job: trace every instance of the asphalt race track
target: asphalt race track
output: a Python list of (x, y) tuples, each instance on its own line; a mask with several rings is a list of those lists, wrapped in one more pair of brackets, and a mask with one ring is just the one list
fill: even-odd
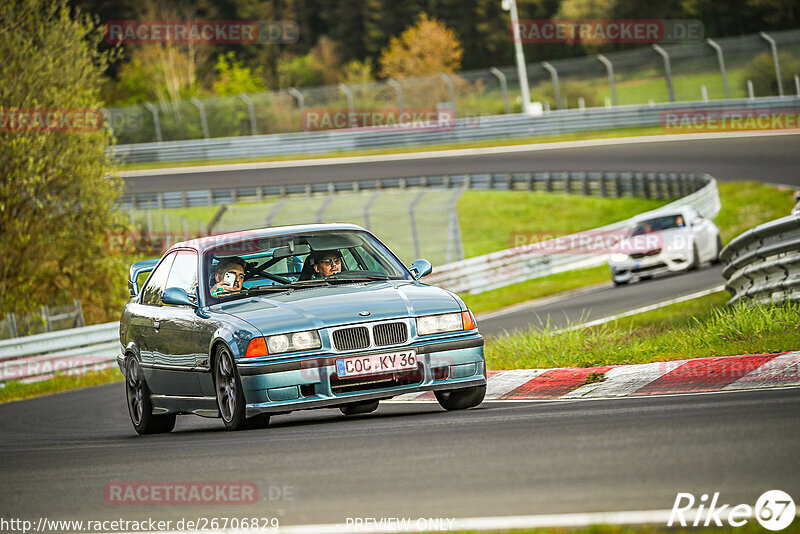
[(797, 164), (797, 156), (800, 151), (800, 135), (765, 135), (761, 136), (624, 144), (469, 156), (421, 158), (400, 154), (388, 161), (345, 164), (183, 173), (138, 176), (125, 178), (128, 192), (175, 191), (260, 185), (276, 185), (318, 183), (397, 177), (467, 173), (576, 170), (599, 171), (705, 171), (721, 180), (755, 180), (800, 186), (800, 168)]
[[(435, 404), (389, 403), (370, 415), (347, 418), (330, 409), (279, 416), (265, 429), (234, 433), (224, 431), (220, 421), (183, 416), (172, 434), (138, 438), (129, 423), (122, 383), (0, 405), (0, 479), (0, 517), (64, 519), (172, 519), (204, 517), (278, 517), (283, 525), (345, 522), (348, 517), (440, 518), (671, 509), (678, 492), (720, 493), (720, 504), (754, 503), (765, 490), (780, 489), (794, 496), (800, 494), (800, 418), (800, 389), (792, 389), (586, 401), (528, 402), (488, 402), (473, 410), (446, 413)], [(252, 481), (260, 487), (258, 504), (222, 507), (109, 505), (104, 500), (104, 487), (112, 481)]]

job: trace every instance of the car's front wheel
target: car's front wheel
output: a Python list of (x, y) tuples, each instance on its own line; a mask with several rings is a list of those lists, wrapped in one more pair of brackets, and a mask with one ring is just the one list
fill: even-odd
[(220, 345), (217, 350), (214, 362), (214, 382), (220, 415), (226, 428), (230, 430), (240, 430), (245, 428), (246, 424), (245, 408), (246, 403), (240, 377), (232, 355), (226, 346)]
[(437, 400), (444, 409), (449, 411), (466, 409), (474, 407), (478, 405), (483, 401), (486, 391), (486, 385), (467, 388), (441, 391), (435, 391), (434, 393)]
[(126, 395), (130, 418), (135, 429), (139, 435), (171, 432), (174, 428), (176, 421), (176, 415), (172, 414), (166, 415), (153, 415), (152, 410), (152, 403), (150, 397), (150, 391), (139, 365), (134, 357), (129, 357), (126, 366)]

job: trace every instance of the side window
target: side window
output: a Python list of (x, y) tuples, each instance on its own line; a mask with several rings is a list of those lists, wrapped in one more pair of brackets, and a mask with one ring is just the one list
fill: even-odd
[(157, 306), (161, 306), (161, 297), (166, 286), (167, 277), (176, 254), (173, 253), (168, 256), (160, 263), (152, 274), (142, 292), (141, 303)]
[(196, 252), (192, 251), (178, 251), (175, 256), (175, 259), (170, 271), (165, 288), (170, 288), (175, 287), (183, 289), (190, 295), (197, 295), (196, 290), (198, 283), (198, 257)]

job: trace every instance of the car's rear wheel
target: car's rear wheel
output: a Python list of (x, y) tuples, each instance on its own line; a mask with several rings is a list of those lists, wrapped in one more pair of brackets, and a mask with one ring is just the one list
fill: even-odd
[(245, 414), (246, 403), (238, 370), (229, 349), (221, 344), (217, 349), (214, 361), (214, 382), (220, 415), (226, 428), (230, 430), (240, 430), (246, 427), (247, 420)]
[(373, 412), (379, 407), (379, 400), (375, 400), (373, 401), (367, 401), (340, 406), (340, 411), (345, 415), (354, 415), (365, 414)]
[(444, 409), (449, 411), (466, 409), (474, 407), (478, 405), (483, 401), (486, 391), (486, 386), (476, 386), (468, 388), (440, 391), (435, 391), (434, 393), (437, 400)]
[(149, 389), (139, 365), (135, 358), (129, 357), (126, 366), (126, 395), (129, 412), (133, 426), (139, 435), (171, 432), (174, 428), (176, 421), (176, 415), (153, 415)]

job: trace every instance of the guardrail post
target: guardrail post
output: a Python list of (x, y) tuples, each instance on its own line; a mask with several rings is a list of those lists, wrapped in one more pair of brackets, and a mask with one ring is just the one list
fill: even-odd
[(451, 78), (448, 74), (444, 73), (440, 73), (439, 76), (444, 82), (446, 85), (452, 108), (455, 116), (456, 108), (456, 104), (454, 88), (453, 83)]
[(251, 135), (257, 135), (257, 128), (256, 119), (253, 102), (248, 95), (244, 93), (240, 93), (237, 97), (244, 101), (248, 109), (249, 116), (251, 129)]
[(14, 338), (18, 337), (18, 333), (17, 328), (15, 314), (13, 313), (9, 313), (5, 316), (9, 327), (10, 337)]
[(45, 305), (41, 307), (41, 311), (42, 317), (44, 320), (44, 324), (45, 332), (50, 332), (51, 330), (50, 317), (48, 306)]
[(163, 142), (163, 140), (158, 110), (151, 102), (147, 102), (143, 104), (145, 108), (149, 110), (153, 116), (154, 126), (156, 137), (157, 142)]
[(204, 104), (196, 97), (192, 97), (190, 100), (197, 108), (200, 114), (201, 124), (204, 136), (207, 140), (210, 136), (206, 113)]
[(371, 227), (370, 212), (373, 206), (381, 195), (383, 190), (378, 189), (373, 194), (368, 201), (364, 208), (363, 215), (365, 226), (367, 230), (371, 231)]
[(534, 189), (534, 183), (532, 173), (528, 172), (527, 174), (526, 172), (526, 178), (527, 190), (529, 191), (533, 191)]
[(546, 192), (550, 193), (553, 189), (552, 184), (552, 177), (550, 173), (551, 172), (545, 172), (545, 188)]
[(606, 173), (602, 173), (599, 178), (600, 184), (600, 196), (604, 198), (607, 196), (606, 187), (607, 189), (607, 177)]
[(616, 90), (615, 84), (615, 80), (613, 68), (613, 64), (603, 54), (600, 54), (595, 57), (606, 67), (610, 90), (611, 96), (611, 105), (614, 106), (618, 105), (617, 95)]
[(700, 90), (701, 88), (701, 98), (703, 102), (708, 102), (709, 100), (707, 88), (705, 85), (701, 85)]
[(794, 79), (796, 91), (797, 96), (800, 97), (800, 77), (798, 74), (794, 74)]
[(565, 175), (564, 190), (565, 194), (571, 194), (571, 173), (566, 171)]
[(752, 80), (748, 79), (747, 81), (747, 85), (748, 95), (749, 100), (754, 100), (755, 96), (754, 93), (754, 89), (753, 85)]
[(653, 44), (652, 47), (663, 59), (665, 75), (666, 80), (667, 84), (670, 102), (674, 102), (675, 98), (672, 78), (670, 62), (669, 56), (667, 52), (657, 44)]
[(586, 173), (582, 171), (581, 175), (582, 185), (582, 194), (585, 196), (590, 196), (588, 177)]
[(491, 74), (498, 78), (500, 84), (501, 90), (503, 97), (505, 114), (510, 114), (510, 104), (507, 86), (507, 79), (504, 73), (495, 67), (492, 67), (489, 69)]
[(81, 327), (85, 326), (85, 322), (83, 314), (82, 305), (80, 299), (75, 299), (73, 303), (74, 303), (75, 310), (77, 322), (77, 327)]
[(621, 178), (619, 174), (615, 172), (614, 176), (615, 186), (615, 190), (616, 198), (621, 198), (622, 196), (622, 191)]
[(554, 66), (548, 62), (544, 61), (546, 62), (542, 62), (542, 67), (550, 73), (554, 92), (554, 96), (557, 109), (563, 109), (564, 105), (562, 100), (559, 83), (558, 73)]
[(767, 42), (770, 46), (773, 60), (778, 89), (779, 96), (782, 97), (784, 96), (782, 85), (782, 81), (779, 61), (777, 47), (775, 40), (766, 33), (762, 31), (763, 32), (759, 32), (759, 36)]
[(415, 213), (416, 206), (422, 198), (425, 193), (425, 190), (421, 190), (412, 201), (409, 206), (409, 210), (410, 230), (415, 256), (420, 259), (421, 254), (417, 228), (416, 226)]
[(396, 94), (396, 98), (398, 109), (403, 109), (405, 106), (403, 97), (402, 88), (401, 84), (396, 80), (392, 78), (387, 79), (387, 84), (394, 88)]
[(714, 40), (710, 39), (706, 39), (706, 43), (710, 46), (716, 51), (718, 63), (722, 80), (725, 97), (726, 99), (730, 99), (730, 95), (723, 53), (722, 49)]
[(347, 85), (343, 83), (339, 83), (337, 86), (338, 89), (345, 94), (347, 100), (348, 108), (348, 127), (353, 128), (358, 126), (353, 124), (355, 117), (355, 111), (353, 93)]

